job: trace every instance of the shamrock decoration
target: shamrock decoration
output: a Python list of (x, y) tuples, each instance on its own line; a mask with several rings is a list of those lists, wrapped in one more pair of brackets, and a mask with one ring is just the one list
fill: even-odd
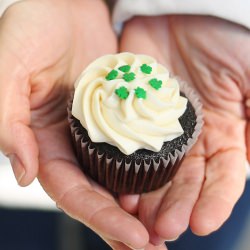
[(152, 67), (146, 64), (142, 64), (140, 68), (142, 72), (146, 74), (150, 74), (152, 70)]
[(123, 79), (127, 82), (129, 82), (135, 79), (135, 73), (131, 72), (130, 73), (126, 73), (123, 75)]
[(118, 75), (118, 71), (117, 71), (113, 69), (114, 70), (110, 71), (106, 77), (106, 80), (114, 80)]
[(135, 94), (137, 98), (147, 99), (146, 98), (146, 92), (143, 88), (137, 87), (135, 90)]
[(149, 83), (151, 86), (152, 87), (157, 90), (161, 88), (162, 86), (162, 81), (160, 80), (156, 80), (158, 79), (154, 78), (150, 80)]
[(124, 65), (118, 68), (118, 69), (123, 72), (126, 73), (130, 71), (131, 67), (130, 65)]
[(129, 92), (127, 88), (123, 86), (115, 90), (116, 95), (121, 99), (125, 99), (123, 100), (127, 99), (128, 95), (129, 97)]
[[(114, 69), (109, 72), (106, 77), (106, 80), (113, 80), (117, 78), (119, 74), (118, 70), (124, 73), (122, 77), (123, 81), (130, 82), (136, 79), (136, 75), (134, 72), (130, 72), (131, 68), (131, 66), (127, 64), (126, 64), (121, 66), (116, 70)], [(124, 86), (118, 87), (120, 88), (115, 89), (115, 93), (120, 99), (124, 100), (128, 98), (130, 92), (128, 88)], [(159, 90), (162, 86), (162, 80), (160, 80), (156, 78), (151, 78), (148, 82), (149, 85), (156, 90)], [(140, 87), (137, 87), (134, 91), (135, 95), (137, 98), (146, 99), (147, 95), (147, 94), (146, 90)], [(140, 67), (141, 71), (145, 74), (151, 74), (152, 70), (152, 67), (146, 64), (142, 64)]]

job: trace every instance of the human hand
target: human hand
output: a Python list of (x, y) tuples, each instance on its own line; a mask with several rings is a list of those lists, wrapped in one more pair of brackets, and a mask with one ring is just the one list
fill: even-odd
[[(38, 175), (40, 182), (47, 193), (56, 201), (58, 206), (72, 217), (84, 223), (97, 233), (115, 249), (123, 250), (130, 249), (127, 245), (137, 248), (142, 248), (148, 243), (148, 234), (144, 226), (135, 218), (120, 208), (116, 200), (106, 191), (93, 182), (87, 179), (79, 169), (71, 145), (70, 135), (67, 122), (66, 108), (68, 95), (78, 75), (89, 62), (103, 54), (116, 52), (116, 39), (109, 23), (109, 13), (102, 1), (84, 0), (71, 1), (67, 0), (25, 0), (10, 7), (0, 21), (0, 147), (3, 152), (10, 157), (15, 176), (21, 186), (26, 186)], [(154, 249), (149, 244), (148, 249)]]
[(250, 125), (248, 121), (250, 110), (245, 108), (245, 103), (250, 108), (250, 101), (246, 101), (250, 96), (250, 59), (249, 55), (250, 51), (250, 31), (240, 26), (217, 18), (201, 16), (163, 16), (161, 17), (137, 17), (126, 23), (121, 39), (120, 50), (151, 55), (195, 88), (204, 104), (204, 126), (203, 131), (197, 143), (186, 158), (179, 171), (172, 181), (161, 189), (147, 194), (134, 196), (126, 195), (120, 197), (120, 204), (127, 211), (138, 216), (150, 233), (150, 239), (152, 243), (159, 245), (165, 240), (175, 239), (190, 226), (193, 232), (198, 235), (206, 235), (219, 228), (229, 216), (236, 202), (244, 189), (245, 177), (246, 154), (250, 159)]

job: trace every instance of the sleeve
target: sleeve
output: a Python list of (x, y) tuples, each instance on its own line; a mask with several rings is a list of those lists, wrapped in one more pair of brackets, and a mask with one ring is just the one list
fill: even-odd
[(119, 32), (119, 27), (121, 27), (121, 24), (134, 16), (142, 15), (145, 16), (161, 15), (166, 14), (190, 14), (209, 15), (218, 17), (237, 23), (246, 27), (250, 29), (250, 0), (185, 0), (117, 0), (117, 1), (114, 7), (113, 16), (113, 22), (116, 28)]
[(11, 5), (17, 2), (22, 1), (20, 0), (0, 0), (0, 17), (1, 17), (7, 8)]

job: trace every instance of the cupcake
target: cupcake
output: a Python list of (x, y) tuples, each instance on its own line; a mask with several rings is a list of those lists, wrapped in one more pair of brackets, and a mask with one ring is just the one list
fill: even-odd
[(106, 55), (96, 60), (85, 69), (76, 82), (74, 93), (68, 107), (68, 117), (77, 158), (83, 171), (97, 182), (112, 192), (117, 193), (139, 193), (148, 192), (161, 187), (173, 178), (180, 166), (188, 150), (194, 145), (201, 130), (202, 124), (201, 104), (193, 90), (176, 77), (172, 77), (166, 68), (157, 62), (154, 58), (144, 55), (137, 55), (130, 53), (122, 53), (113, 55)]

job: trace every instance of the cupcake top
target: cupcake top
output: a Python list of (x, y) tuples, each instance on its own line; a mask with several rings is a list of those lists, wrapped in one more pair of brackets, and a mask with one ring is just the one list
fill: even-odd
[(151, 57), (144, 55), (135, 55), (131, 53), (122, 53), (114, 55), (106, 55), (96, 60), (85, 69), (75, 84), (75, 91), (72, 108), (72, 113), (80, 122), (87, 131), (90, 138), (93, 142), (105, 142), (119, 148), (121, 152), (128, 155), (139, 149), (146, 149), (157, 152), (160, 150), (164, 142), (172, 140), (182, 135), (183, 131), (178, 119), (185, 112), (187, 104), (187, 99), (181, 96), (178, 81), (174, 78), (170, 77), (166, 68), (159, 64)]

